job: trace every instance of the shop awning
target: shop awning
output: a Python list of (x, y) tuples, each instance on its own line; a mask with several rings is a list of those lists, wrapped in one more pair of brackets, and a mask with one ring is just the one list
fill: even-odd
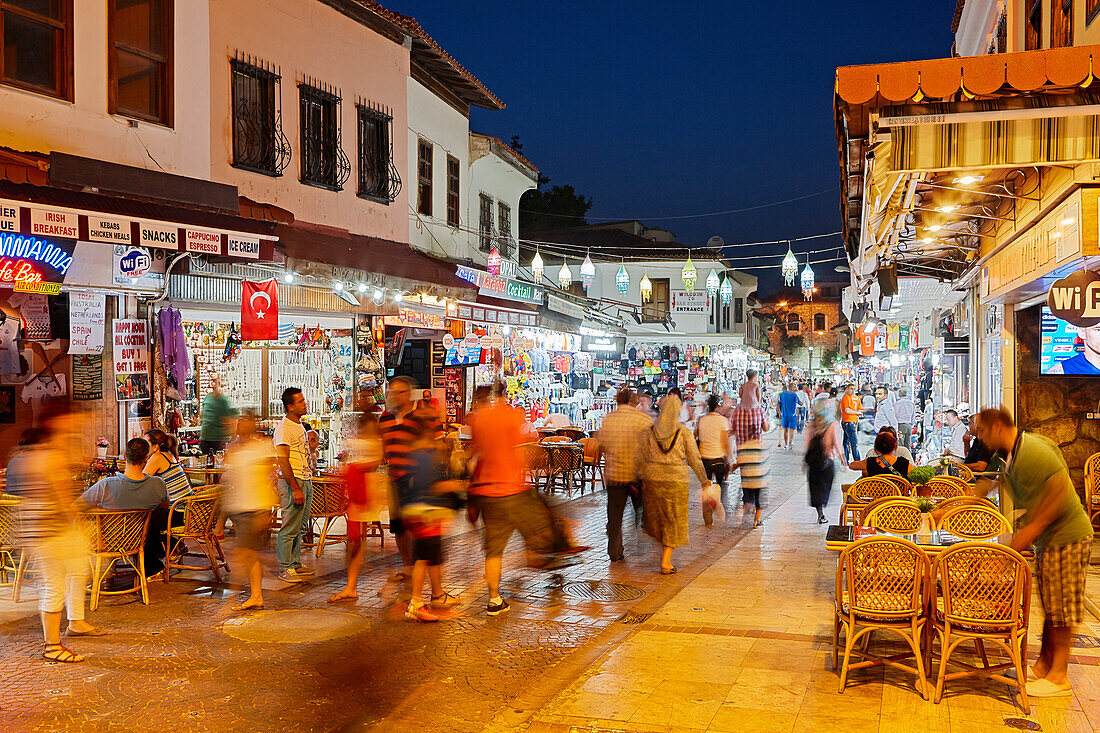
[(440, 296), (472, 300), (477, 292), (470, 283), (455, 276), (453, 265), (415, 250), (409, 244), (298, 223), (292, 225), (280, 224), (275, 227), (275, 233), (288, 257), (305, 262), (311, 262), (358, 270), (379, 275), (400, 278), (435, 286)]

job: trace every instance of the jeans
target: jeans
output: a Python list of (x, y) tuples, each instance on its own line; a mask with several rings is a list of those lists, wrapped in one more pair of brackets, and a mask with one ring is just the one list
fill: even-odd
[(844, 421), (842, 425), (844, 437), (843, 442), (844, 451), (846, 462), (850, 450), (851, 461), (861, 460), (858, 451), (857, 423), (853, 421)]
[(608, 554), (610, 559), (614, 561), (623, 557), (622, 521), (624, 512), (628, 499), (633, 503), (634, 511), (636, 515), (641, 511), (641, 494), (637, 491), (638, 483), (611, 483), (607, 484), (608, 516), (607, 526), (608, 542)]
[(908, 448), (910, 447), (912, 429), (912, 425), (907, 423), (899, 423), (898, 428), (899, 445)]
[(303, 528), (308, 526), (312, 492), (312, 482), (307, 479), (297, 479), (304, 496), (302, 505), (294, 505), (292, 491), (285, 480), (280, 479), (277, 483), (282, 512), (281, 517), (281, 526), (278, 532), (276, 542), (276, 555), (281, 571), (302, 566), (301, 559), (301, 539)]
[(797, 409), (797, 421), (798, 419), (797, 429), (799, 433), (803, 432), (807, 416), (807, 409), (805, 406), (799, 405)]

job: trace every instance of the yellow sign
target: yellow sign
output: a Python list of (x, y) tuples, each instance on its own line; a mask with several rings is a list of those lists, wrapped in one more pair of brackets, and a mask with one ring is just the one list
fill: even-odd
[(14, 284), (14, 292), (20, 292), (53, 295), (59, 295), (62, 283), (39, 282), (17, 281)]

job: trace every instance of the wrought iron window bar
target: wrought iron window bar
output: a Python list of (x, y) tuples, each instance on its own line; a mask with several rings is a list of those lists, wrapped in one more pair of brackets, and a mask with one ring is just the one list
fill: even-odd
[(238, 52), (231, 61), (231, 92), (233, 96), (233, 167), (270, 176), (281, 176), (290, 163), (292, 155), (291, 146), (283, 131), (281, 104), (281, 76), (277, 67), (248, 55), (243, 55)]
[(394, 202), (401, 191), (402, 183), (399, 171), (394, 164), (392, 142), (392, 112), (389, 108), (359, 99), (357, 104), (358, 148), (358, 180), (357, 195), (362, 198), (388, 204)]
[(350, 161), (342, 148), (340, 113), (342, 100), (338, 89), (307, 78), (299, 84), (301, 128), (301, 166), (300, 179), (302, 183), (336, 191), (342, 190), (351, 173)]

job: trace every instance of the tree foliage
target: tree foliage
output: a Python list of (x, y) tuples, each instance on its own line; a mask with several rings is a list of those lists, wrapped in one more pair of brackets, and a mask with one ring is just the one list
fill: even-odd
[[(519, 223), (520, 236), (523, 237), (527, 232), (575, 227), (587, 224), (586, 215), (594, 203), (592, 199), (576, 192), (575, 188), (570, 184), (549, 186), (551, 180), (540, 173), (538, 180), (538, 187), (526, 192), (520, 200)], [(522, 152), (523, 144), (515, 134), (508, 145), (518, 152)]]

